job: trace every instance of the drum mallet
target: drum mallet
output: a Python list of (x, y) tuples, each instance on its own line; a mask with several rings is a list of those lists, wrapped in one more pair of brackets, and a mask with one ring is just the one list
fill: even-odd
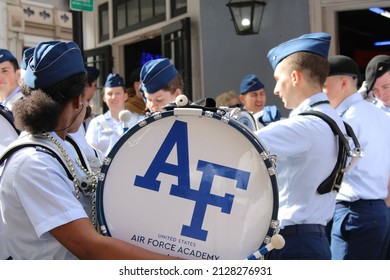
[(263, 256), (271, 251), (271, 250), (276, 249), (280, 249), (284, 247), (285, 243), (285, 241), (283, 237), (279, 234), (274, 234), (271, 238), (271, 239), (270, 243), (261, 248), (257, 251), (248, 257), (247, 256), (247, 260), (255, 260), (259, 259)]

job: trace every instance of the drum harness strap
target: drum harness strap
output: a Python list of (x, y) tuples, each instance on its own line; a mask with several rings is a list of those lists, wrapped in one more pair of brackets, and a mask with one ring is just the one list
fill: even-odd
[[(58, 153), (57, 154), (57, 149), (54, 144), (48, 141), (43, 141), (40, 139), (35, 137), (32, 139), (28, 137), (23, 137), (25, 138), (20, 138), (11, 143), (3, 153), (0, 159), (0, 166), (2, 166), (6, 159), (10, 156), (15, 152), (21, 149), (28, 147), (34, 147), (38, 151), (45, 152), (51, 155), (57, 159), (67, 173), (67, 177), (72, 181), (74, 179), (66, 163), (64, 158)], [(75, 142), (71, 137), (67, 136), (66, 139), (72, 146), (76, 152), (79, 158), (82, 165), (86, 168), (88, 168), (88, 166), (81, 151), (78, 146)]]
[[(334, 120), (327, 115), (323, 113), (318, 111), (311, 110), (298, 114), (305, 116), (310, 115), (318, 117), (325, 121), (329, 125), (333, 132), (336, 137), (338, 137), (338, 141), (339, 145), (337, 162), (332, 172), (320, 185), (317, 189), (318, 194), (325, 194), (330, 192), (334, 190), (338, 192), (341, 186), (342, 180), (344, 175), (351, 167), (357, 159), (363, 156), (363, 152), (358, 141), (356, 136), (351, 126), (345, 122), (344, 123), (346, 129), (347, 135), (344, 135)], [(351, 137), (355, 147), (351, 150), (348, 140), (347, 139)], [(347, 163), (347, 157), (352, 157), (348, 164)]]
[(111, 133), (115, 132), (113, 130), (108, 123), (104, 116), (105, 115), (101, 115), (97, 116), (97, 121), (102, 125), (103, 129), (103, 133)]

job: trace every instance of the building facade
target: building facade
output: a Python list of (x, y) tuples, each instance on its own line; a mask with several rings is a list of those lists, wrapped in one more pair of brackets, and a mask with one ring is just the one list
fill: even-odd
[[(227, 0), (93, 0), (93, 11), (71, 11), (69, 7), (70, 0), (49, 1), (3, 0), (0, 4), (0, 9), (2, 24), (0, 30), (0, 47), (9, 49), (20, 59), (23, 50), (45, 40), (81, 40), (79, 43), (83, 50), (86, 63), (97, 66), (103, 73), (98, 81), (101, 88), (107, 73), (118, 72), (128, 81), (132, 71), (149, 59), (163, 56), (168, 57), (182, 73), (185, 79), (186, 93), (192, 101), (205, 97), (214, 97), (223, 92), (231, 90), (238, 92), (240, 80), (247, 74), (255, 73), (265, 85), (268, 96), (267, 104), (276, 104), (287, 115), (279, 98), (272, 94), (274, 84), (273, 73), (266, 56), (270, 49), (282, 42), (309, 32), (325, 31), (332, 35), (331, 54), (348, 54), (361, 62), (362, 66), (375, 53), (389, 51), (388, 46), (368, 49), (359, 46), (359, 41), (366, 41), (364, 35), (353, 35), (359, 40), (346, 49), (349, 39), (343, 43), (343, 28), (340, 24), (345, 12), (364, 11), (371, 7), (390, 7), (390, 1), (360, 0), (267, 0), (259, 34), (246, 36), (236, 35), (227, 5)], [(94, 99), (96, 114), (104, 109), (98, 93)], [(390, 39), (389, 28), (379, 26), (375, 29), (380, 31)]]

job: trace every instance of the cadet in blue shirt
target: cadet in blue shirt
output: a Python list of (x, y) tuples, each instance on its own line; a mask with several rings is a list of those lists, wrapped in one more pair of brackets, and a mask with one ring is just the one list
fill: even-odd
[(364, 152), (364, 156), (357, 161), (345, 175), (339, 192), (336, 198), (337, 202), (333, 222), (331, 234), (331, 243), (332, 259), (381, 259), (383, 248), (388, 238), (387, 234), (389, 225), (387, 218), (387, 207), (384, 200), (387, 195), (387, 185), (389, 180), (390, 170), (390, 148), (388, 144), (390, 137), (390, 121), (386, 114), (368, 102), (366, 102), (358, 91), (358, 79), (360, 75), (358, 66), (351, 58), (341, 55), (329, 57), (330, 71), (324, 86), (324, 90), (338, 114), (353, 128)]
[(265, 106), (267, 98), (264, 84), (259, 80), (255, 74), (250, 74), (245, 76), (242, 80), (240, 84), (240, 95), (239, 97), (245, 109), (252, 113), (256, 121), (258, 128), (262, 128), (262, 127), (267, 125), (271, 122), (279, 120), (281, 117), (281, 113), (275, 105)]
[(258, 137), (277, 158), (276, 163), (279, 194), (279, 207), (278, 218), (280, 222), (281, 234), (285, 239), (285, 245), (283, 249), (270, 251), (269, 259), (331, 259), (330, 245), (325, 233), (325, 227), (334, 214), (336, 191), (331, 191), (324, 194), (319, 194), (316, 189), (331, 173), (337, 162), (338, 143), (335, 136), (327, 123), (318, 117), (297, 115), (300, 113), (311, 110), (323, 112), (335, 121), (341, 130), (345, 133), (345, 129), (341, 119), (330, 105), (327, 96), (321, 91), (329, 70), (329, 64), (327, 59), (331, 36), (325, 33), (310, 33), (283, 43), (268, 52), (268, 58), (274, 70), (274, 77), (276, 81), (274, 93), (280, 97), (287, 109), (294, 109), (294, 115), (289, 118), (273, 122), (256, 132)]
[(118, 73), (112, 73), (107, 76), (103, 91), (103, 100), (107, 105), (109, 109), (108, 111), (92, 119), (86, 132), (86, 141), (95, 148), (98, 149), (106, 155), (108, 155), (111, 150), (123, 134), (124, 126), (131, 127), (137, 123), (144, 116), (130, 111), (131, 117), (130, 122), (125, 124), (121, 119), (120, 121), (119, 113), (125, 109), (125, 103), (128, 97), (124, 84), (123, 78)]
[[(371, 59), (367, 65), (365, 74), (366, 78), (367, 86), (367, 91), (376, 98), (374, 101), (377, 107), (384, 111), (390, 117), (390, 55), (377, 55)], [(388, 212), (389, 218), (390, 220), (390, 181), (389, 179), (388, 188), (388, 194), (386, 200), (387, 207), (389, 207)], [(385, 255), (385, 259), (390, 259), (390, 240), (389, 241), (389, 245), (384, 247), (386, 250)], [(388, 235), (390, 239), (390, 228)]]
[(160, 112), (164, 110), (161, 108), (169, 103), (174, 102), (177, 96), (183, 94), (184, 83), (180, 73), (178, 71), (170, 62), (168, 58), (161, 58), (147, 61), (141, 69), (140, 76), (141, 81), (140, 90), (144, 95), (146, 99), (146, 108), (148, 112)]

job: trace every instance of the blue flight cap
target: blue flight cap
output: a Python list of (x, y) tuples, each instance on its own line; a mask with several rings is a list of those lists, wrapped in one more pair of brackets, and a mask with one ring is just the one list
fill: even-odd
[(329, 34), (322, 32), (312, 33), (306, 34), (283, 43), (274, 48), (270, 50), (267, 56), (270, 62), (273, 69), (275, 70), (276, 66), (280, 62), (285, 58), (290, 55), (297, 52), (308, 52), (316, 54), (321, 56), (327, 59), (329, 50), (331, 37)]
[(256, 91), (264, 88), (264, 84), (259, 81), (255, 74), (250, 74), (246, 76), (245, 76), (241, 82), (240, 87), (240, 94), (243, 95), (249, 92)]
[(33, 47), (29, 48), (24, 50), (22, 60), (20, 64), (20, 68), (22, 68), (22, 69), (26, 70), (27, 66), (29, 61), (33, 55), (34, 51), (35, 48)]
[(87, 66), (86, 64), (85, 68), (87, 72), (87, 75), (93, 79), (91, 80), (97, 80), (100, 74), (100, 72), (97, 68), (92, 66)]
[(82, 55), (78, 45), (74, 42), (49, 41), (40, 43), (35, 47), (34, 52), (27, 66), (24, 81), (27, 86), (32, 89), (44, 89), (79, 73), (86, 73)]
[(9, 51), (5, 49), (0, 49), (0, 63), (2, 63), (6, 61), (16, 61), (17, 63), (17, 60), (15, 56)]
[(141, 81), (140, 90), (149, 94), (152, 94), (158, 91), (167, 86), (172, 79), (177, 76), (178, 72), (176, 68), (171, 64), (168, 58), (161, 58), (159, 59), (151, 60), (145, 63), (142, 68), (140, 73), (140, 77)]
[(112, 88), (115, 87), (124, 87), (124, 81), (122, 77), (119, 74), (115, 73), (110, 73), (107, 77), (104, 87)]

